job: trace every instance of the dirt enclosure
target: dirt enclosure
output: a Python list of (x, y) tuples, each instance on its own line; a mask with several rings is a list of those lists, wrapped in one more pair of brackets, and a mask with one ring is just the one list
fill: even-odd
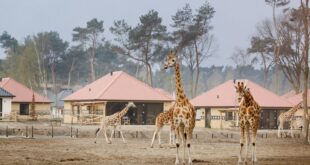
[[(124, 128), (124, 135), (128, 143), (124, 144), (117, 134), (111, 145), (107, 144), (101, 134), (95, 145), (94, 140), (94, 131), (97, 127), (74, 127), (79, 129), (79, 138), (70, 138), (70, 136), (57, 136), (57, 130), (63, 130), (58, 134), (62, 134), (67, 130), (71, 130), (65, 126), (62, 128), (55, 129), (56, 132), (54, 137), (35, 134), (34, 138), (26, 138), (20, 135), (11, 135), (7, 138), (3, 133), (4, 129), (0, 127), (0, 164), (64, 164), (95, 164), (118, 165), (170, 165), (174, 164), (175, 156), (175, 147), (166, 144), (168, 140), (167, 129), (162, 132), (163, 143), (162, 148), (159, 148), (156, 141), (154, 148), (150, 148), (153, 126), (133, 127)], [(230, 131), (202, 129), (195, 130), (194, 138), (192, 142), (192, 151), (193, 163), (198, 165), (207, 164), (215, 165), (220, 164), (224, 165), (231, 164), (237, 164), (237, 157), (239, 149), (238, 131)], [(258, 165), (272, 164), (277, 165), (310, 165), (310, 146), (304, 145), (300, 142), (300, 139), (286, 138), (280, 139), (276, 138), (274, 132), (267, 134), (260, 132), (257, 141), (257, 149)], [(135, 130), (139, 129), (138, 134)], [(268, 138), (264, 137), (268, 134)]]

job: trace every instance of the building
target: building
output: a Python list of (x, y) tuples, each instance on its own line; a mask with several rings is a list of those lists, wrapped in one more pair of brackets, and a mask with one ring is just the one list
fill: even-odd
[(12, 98), (15, 96), (4, 89), (2, 88), (0, 88), (0, 120), (7, 119), (9, 119), (11, 113), (12, 107), (11, 108), (12, 102)]
[(122, 71), (115, 71), (117, 72), (112, 72), (85, 86), (72, 94), (64, 98), (64, 123), (78, 123), (99, 122), (99, 118), (102, 116), (110, 115), (123, 109), (129, 101), (133, 101), (138, 108), (131, 109), (127, 114), (131, 124), (137, 124), (142, 125), (146, 124), (150, 125), (155, 123), (155, 119), (158, 113), (168, 110), (173, 100), (169, 95), (165, 94), (161, 91), (157, 90), (142, 82)]
[(12, 101), (11, 109), (10, 113), (21, 117), (30, 115), (31, 103), (34, 102), (35, 111), (36, 115), (47, 117), (49, 117), (51, 108), (51, 101), (47, 98), (37, 93), (23, 85), (11, 78), (4, 78), (0, 79), (0, 87), (4, 89), (16, 97), (12, 97), (11, 103)]
[[(232, 128), (238, 126), (238, 111), (239, 107), (236, 96), (234, 80), (230, 80), (202, 94), (191, 100), (192, 104), (196, 107), (197, 111), (196, 119), (197, 119), (196, 125), (199, 127), (222, 128)], [(237, 80), (239, 81), (243, 81), (250, 90), (254, 98), (262, 108), (260, 128), (265, 129), (273, 129), (277, 128), (277, 118), (281, 112), (288, 110), (289, 108), (293, 106), (290, 102), (268, 90), (249, 80)]]

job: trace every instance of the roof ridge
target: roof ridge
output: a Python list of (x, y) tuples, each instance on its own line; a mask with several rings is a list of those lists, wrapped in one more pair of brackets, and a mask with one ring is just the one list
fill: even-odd
[[(106, 87), (103, 91), (104, 92), (100, 93), (98, 97), (96, 98), (100, 98), (103, 94), (104, 96), (104, 94), (109, 88), (120, 76), (120, 75), (124, 73), (123, 71), (115, 71), (117, 72), (121, 72), (116, 76), (118, 77), (113, 78), (115, 79), (111, 81)], [(105, 76), (103, 77), (109, 76), (109, 74), (108, 74)]]
[(273, 92), (264, 87), (257, 84), (249, 80), (247, 81), (255, 85), (260, 88), (265, 90), (267, 92), (275, 96), (279, 99), (289, 104), (293, 104), (292, 103), (285, 99)]
[(2, 79), (9, 79), (4, 83), (3, 83), (1, 87), (4, 87), (8, 82), (11, 78), (9, 77), (4, 78)]
[(135, 81), (145, 86), (151, 90), (154, 91), (162, 96), (163, 96), (168, 99), (170, 100), (170, 99), (174, 100), (172, 99), (174, 98), (170, 98), (164, 95), (158, 91), (156, 90), (152, 87), (146, 83), (137, 79), (137, 78), (132, 76), (125, 72), (123, 73), (125, 73)]
[[(45, 100), (46, 101), (50, 102), (52, 101), (48, 98), (38, 93), (33, 90), (28, 88), (28, 87), (12, 78), (8, 77), (7, 76), (8, 80), (5, 84), (7, 84), (10, 80), (16, 83), (21, 86), (27, 90), (28, 90), (37, 95), (40, 97), (42, 97), (42, 99), (46, 99)], [(42, 102), (44, 102), (44, 100), (42, 100)]]

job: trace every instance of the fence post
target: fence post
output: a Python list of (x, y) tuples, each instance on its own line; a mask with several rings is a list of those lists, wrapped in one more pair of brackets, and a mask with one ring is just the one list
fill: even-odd
[(76, 138), (78, 138), (78, 127), (76, 130)]
[(26, 126), (26, 138), (28, 138), (28, 126)]
[(8, 137), (8, 125), (6, 128), (6, 137)]
[(195, 134), (197, 140), (198, 136), (196, 133), (196, 136)]
[(52, 126), (52, 139), (53, 137), (53, 124)]
[(32, 130), (31, 137), (34, 138), (34, 136), (33, 132), (34, 128), (32, 124)]
[(214, 136), (213, 137), (213, 132), (212, 135), (212, 140)]
[(72, 124), (71, 122), (71, 127), (70, 136), (72, 139)]
[(136, 138), (138, 138), (138, 131), (136, 131)]

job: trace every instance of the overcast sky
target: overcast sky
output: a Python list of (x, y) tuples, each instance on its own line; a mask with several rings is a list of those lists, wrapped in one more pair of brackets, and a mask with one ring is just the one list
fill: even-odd
[[(28, 35), (36, 34), (43, 31), (57, 31), (63, 39), (71, 42), (72, 36), (72, 29), (78, 26), (85, 27), (87, 22), (93, 18), (104, 21), (105, 33), (105, 39), (112, 40), (111, 35), (108, 30), (114, 20), (124, 19), (130, 25), (135, 26), (139, 20), (139, 16), (146, 14), (149, 10), (153, 9), (159, 12), (159, 16), (163, 18), (163, 24), (167, 26), (172, 24), (171, 16), (175, 14), (177, 10), (183, 8), (187, 2), (192, 8), (196, 9), (203, 4), (203, 0), (0, 0), (0, 33), (7, 31), (20, 42)], [(250, 37), (255, 32), (255, 28), (258, 23), (264, 19), (271, 17), (272, 13), (271, 7), (265, 4), (265, 0), (208, 0), (214, 8), (216, 12), (212, 22), (214, 29), (212, 32), (216, 38), (217, 50), (215, 57), (208, 59), (204, 64), (208, 66), (214, 65), (233, 64), (229, 58), (233, 53), (234, 49), (238, 47), (243, 49), (249, 47)], [(0, 47), (0, 58), (5, 58), (3, 51)], [(297, 1), (291, 0), (295, 2), (289, 6), (297, 6)]]

